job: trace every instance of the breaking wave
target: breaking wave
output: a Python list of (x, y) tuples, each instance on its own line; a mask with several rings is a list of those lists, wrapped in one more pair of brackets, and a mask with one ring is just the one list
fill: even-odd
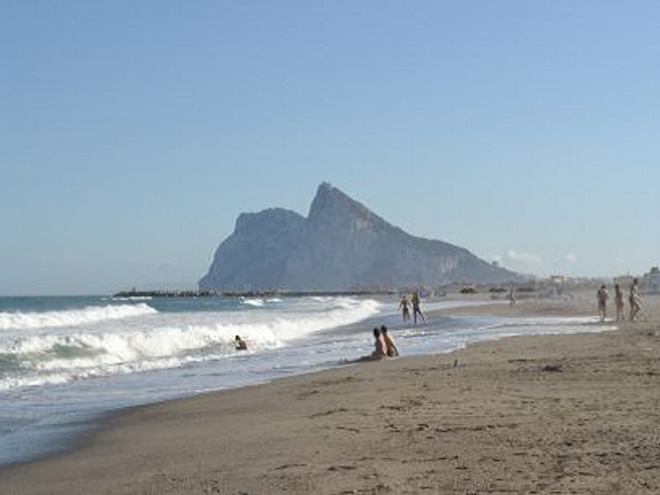
[(263, 307), (265, 302), (261, 299), (257, 298), (252, 298), (250, 299), (243, 299), (241, 302), (246, 305), (256, 307)]
[(106, 320), (112, 320), (157, 313), (156, 310), (144, 303), (138, 304), (95, 306), (78, 309), (57, 311), (24, 313), (18, 312), (0, 312), (0, 330), (19, 329), (32, 329), (75, 326), (100, 322)]
[[(137, 320), (131, 324), (113, 325), (109, 323), (94, 327), (46, 333), (21, 335), (0, 339), (0, 389), (61, 383), (95, 377), (177, 367), (190, 363), (218, 359), (236, 354), (233, 341), (235, 335), (240, 335), (248, 342), (250, 354), (281, 346), (292, 340), (323, 330), (349, 324), (376, 314), (381, 304), (372, 300), (345, 299), (333, 301), (321, 311), (274, 313), (248, 319), (232, 318), (226, 313), (199, 314), (191, 317), (161, 313), (153, 320)], [(19, 322), (29, 328), (86, 322), (107, 319), (156, 313), (152, 308), (143, 304), (132, 306), (120, 306), (61, 312), (67, 315), (42, 313), (38, 320), (35, 314)], [(12, 328), (16, 328), (17, 320), (12, 320)]]

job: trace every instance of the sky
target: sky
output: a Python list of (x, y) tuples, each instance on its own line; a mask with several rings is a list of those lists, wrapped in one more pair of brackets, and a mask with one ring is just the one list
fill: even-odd
[(592, 277), (643, 273), (660, 263), (660, 2), (475, 0), (397, 2), (386, 0), (279, 1), (239, 0), (68, 2), (0, 0), (0, 295), (105, 294), (128, 288), (193, 288), (209, 267), (215, 249), (232, 231), (238, 214), (278, 206), (306, 215), (318, 185), (326, 180), (412, 235), (451, 242), (513, 270), (543, 276), (558, 274)]

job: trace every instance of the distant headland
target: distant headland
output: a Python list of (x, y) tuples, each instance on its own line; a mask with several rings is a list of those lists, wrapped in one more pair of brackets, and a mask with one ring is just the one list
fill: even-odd
[[(416, 237), (391, 224), (329, 183), (322, 183), (318, 188), (307, 217), (293, 211), (280, 208), (270, 208), (257, 213), (243, 213), (237, 218), (234, 232), (219, 245), (207, 274), (198, 282), (199, 291), (231, 291), (236, 290), (259, 291), (273, 287), (289, 291), (318, 292), (344, 292), (356, 287), (376, 287), (435, 286), (453, 283), (470, 284), (493, 284), (523, 282), (526, 277), (479, 258), (466, 249), (443, 241)], [(442, 215), (443, 209), (438, 204), (438, 215)]]

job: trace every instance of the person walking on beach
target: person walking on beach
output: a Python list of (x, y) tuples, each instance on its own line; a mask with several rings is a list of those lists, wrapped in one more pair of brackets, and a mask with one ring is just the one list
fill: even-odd
[(399, 306), (402, 311), (402, 318), (404, 323), (408, 321), (410, 318), (409, 307), (410, 303), (407, 297), (404, 293), (401, 298), (399, 305)]
[(624, 293), (620, 285), (621, 284), (615, 284), (615, 295), (616, 317), (616, 321), (625, 321), (624, 304)]
[(516, 299), (515, 288), (512, 287), (509, 291), (507, 295), (507, 300), (508, 298), (509, 302), (510, 307), (514, 307), (516, 302)]
[(633, 282), (630, 288), (629, 302), (630, 306), (630, 321), (635, 322), (638, 314), (641, 309), (641, 301), (639, 295), (638, 283), (638, 279), (634, 278)]
[(389, 357), (395, 357), (399, 356), (399, 352), (397, 348), (389, 334), (386, 326), (382, 325), (380, 329), (381, 334), (386, 347), (386, 355)]
[(420, 300), (418, 291), (415, 291), (412, 295), (411, 299), (413, 314), (414, 325), (417, 325), (417, 316), (419, 315), (424, 322), (424, 323), (428, 323), (427, 322), (420, 308)]
[(597, 290), (598, 309), (601, 320), (604, 321), (606, 317), (607, 303), (609, 298), (609, 294), (607, 290), (606, 285), (602, 285), (598, 291)]

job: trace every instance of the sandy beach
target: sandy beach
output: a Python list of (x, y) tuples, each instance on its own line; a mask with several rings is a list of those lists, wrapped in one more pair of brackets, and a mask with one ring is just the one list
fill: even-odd
[[(9, 467), (0, 472), (0, 495), (204, 494), (243, 495), (316, 494), (600, 494), (652, 495), (660, 493), (660, 299), (647, 297), (638, 323), (621, 323), (618, 331), (558, 336), (515, 337), (475, 345), (451, 354), (405, 358), (348, 366), (270, 383), (133, 409), (105, 421), (99, 430), (68, 452), (37, 462)], [(522, 316), (595, 314), (595, 295), (590, 293), (570, 301), (522, 301), (514, 309), (504, 305), (462, 309), (451, 312), (485, 312)]]

